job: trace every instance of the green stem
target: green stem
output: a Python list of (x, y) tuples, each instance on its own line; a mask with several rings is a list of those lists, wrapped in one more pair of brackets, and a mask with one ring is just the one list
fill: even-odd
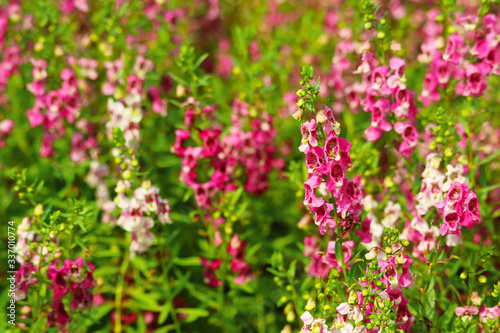
[(116, 316), (115, 325), (115, 333), (119, 333), (122, 332), (121, 315), (121, 307), (123, 290), (124, 284), (125, 274), (127, 270), (129, 264), (130, 258), (128, 254), (125, 254), (120, 271), (120, 276), (115, 292), (115, 312)]

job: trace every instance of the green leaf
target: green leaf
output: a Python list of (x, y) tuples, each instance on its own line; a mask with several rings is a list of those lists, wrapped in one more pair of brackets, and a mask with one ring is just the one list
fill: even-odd
[(500, 183), (498, 184), (497, 184), (489, 186), (482, 188), (477, 191), (479, 193), (485, 193), (489, 192), (498, 188), (500, 188)]
[(313, 102), (311, 100), (307, 100), (305, 104), (307, 109), (313, 112), (315, 111), (315, 107)]
[(335, 255), (338, 261), (339, 260), (343, 260), (342, 243), (338, 241), (336, 242), (335, 243)]
[(194, 65), (194, 69), (197, 69), (201, 64), (208, 56), (210, 54), (206, 53), (199, 57), (199, 58)]
[(500, 150), (496, 152), (483, 159), (478, 162), (478, 165), (481, 165), (486, 164), (494, 160), (498, 157), (500, 156)]
[(469, 328), (467, 331), (467, 333), (476, 333), (478, 329), (478, 326), (479, 325), (475, 324), (470, 327)]
[(319, 76), (314, 86), (314, 90), (315, 89), (319, 90), (320, 84), (320, 78)]
[(435, 278), (433, 275), (427, 289), (427, 294), (426, 292), (425, 299), (424, 314), (428, 319), (432, 321), (436, 314), (435, 308), (436, 294), (434, 286), (435, 286)]
[(148, 264), (147, 262), (143, 257), (137, 256), (133, 259), (132, 264), (132, 265), (140, 271), (146, 276), (148, 276), (149, 273)]
[(171, 303), (170, 302), (166, 302), (163, 307), (162, 311), (160, 313), (158, 320), (158, 322), (160, 325), (164, 323), (168, 317), (168, 315), (170, 311), (171, 307)]
[(291, 263), (287, 272), (289, 279), (293, 279), (295, 277), (296, 269), (296, 260), (293, 260)]
[(285, 276), (286, 273), (285, 272), (281, 272), (275, 269), (271, 268), (267, 268), (268, 271), (277, 276), (281, 277)]
[(179, 83), (183, 84), (182, 85), (186, 86), (190, 85), (185, 80), (175, 74), (171, 72), (168, 72), (168, 75), (172, 77), (173, 79)]
[(194, 321), (202, 317), (206, 317), (210, 314), (208, 310), (203, 309), (185, 308), (177, 308), (175, 313), (182, 313), (187, 314), (187, 318), (183, 322), (189, 323)]
[(134, 298), (135, 304), (139, 309), (144, 310), (159, 312), (162, 310), (162, 306), (159, 305), (155, 299), (154, 294), (149, 292), (145, 292), (141, 290), (135, 290), (129, 289), (131, 290), (126, 291)]
[(197, 266), (201, 265), (201, 262), (199, 257), (188, 257), (182, 258), (177, 257), (172, 259), (172, 261), (176, 264), (180, 266)]
[(439, 327), (443, 328), (448, 327), (452, 320), (455, 314), (455, 308), (458, 306), (455, 304), (450, 304), (448, 308), (439, 320)]

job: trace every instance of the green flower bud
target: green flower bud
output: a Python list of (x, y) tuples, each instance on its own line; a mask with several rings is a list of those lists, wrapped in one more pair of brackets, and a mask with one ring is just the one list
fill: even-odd
[(127, 171), (126, 169), (123, 173), (123, 178), (126, 180), (130, 179), (132, 176), (132, 175), (131, 171), (127, 169)]
[(310, 298), (312, 299), (309, 299), (305, 307), (305, 310), (308, 311), (312, 311), (316, 308), (316, 304), (314, 300), (314, 299)]
[(34, 210), (34, 214), (35, 216), (39, 216), (43, 215), (44, 211), (43, 206), (42, 204), (39, 204), (35, 206)]

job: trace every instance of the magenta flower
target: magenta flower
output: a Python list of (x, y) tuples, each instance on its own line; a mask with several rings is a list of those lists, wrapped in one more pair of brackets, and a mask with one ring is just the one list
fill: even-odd
[(461, 57), (461, 50), (460, 50), (464, 44), (464, 39), (457, 33), (452, 33), (448, 38), (448, 42), (446, 46), (445, 52), (443, 55), (443, 59), (453, 64), (458, 65)]
[(462, 220), (461, 224), (469, 229), (473, 228), (474, 224), (479, 223), (480, 220), (479, 203), (477, 196), (474, 192), (470, 191), (467, 195), (464, 201), (465, 212), (463, 222)]
[(402, 122), (397, 122), (394, 124), (394, 128), (397, 133), (402, 135), (403, 141), (399, 148), (399, 152), (401, 152), (406, 158), (410, 158), (411, 155), (416, 146), (418, 137), (418, 133), (414, 125)]
[(320, 206), (316, 207), (311, 207), (311, 213), (315, 213), (315, 224), (319, 226), (319, 230), (322, 235), (326, 233), (326, 227), (327, 223), (330, 228), (335, 228), (335, 221), (330, 215), (330, 213), (333, 209), (333, 204), (332, 204), (325, 202)]
[(15, 299), (18, 301), (24, 300), (26, 298), (28, 291), (28, 286), (36, 284), (37, 280), (38, 279), (32, 276), (38, 271), (38, 267), (35, 266), (31, 263), (22, 263), (18, 270), (15, 272), (16, 286)]
[(313, 147), (318, 145), (317, 138), (316, 140), (317, 134), (316, 121), (313, 119), (302, 124), (301, 126), (301, 130), (303, 139), (302, 138), (303, 143), (308, 143)]
[(445, 87), (448, 83), (452, 73), (453, 69), (453, 65), (449, 62), (446, 61), (441, 58), (441, 54), (437, 53), (435, 57), (434, 57), (432, 61), (431, 68), (435, 75), (440, 86)]
[(478, 308), (474, 305), (470, 307), (469, 306), (459, 307), (458, 306), (455, 310), (455, 315), (461, 317), (463, 321), (464, 321), (468, 320), (469, 322), (472, 320), (472, 316), (475, 315), (477, 315), (479, 313)]
[(319, 187), (322, 181), (321, 177), (318, 175), (313, 173), (311, 174), (310, 174), (308, 179), (305, 183), (304, 181), (305, 194), (304, 205), (311, 207), (317, 207), (321, 206), (325, 202), (324, 199), (317, 197), (315, 190), (318, 186)]
[(211, 260), (211, 261), (205, 258), (201, 258), (201, 262), (204, 268), (204, 282), (208, 285), (212, 287), (219, 287), (221, 286), (223, 282), (222, 281), (217, 279), (215, 273), (216, 269), (220, 267), (221, 263), (221, 259)]
[(65, 309), (64, 304), (62, 301), (56, 299), (55, 301), (54, 299), (54, 304), (52, 307), (52, 312), (47, 313), (47, 322), (49, 327), (54, 327), (58, 325), (59, 325), (61, 330), (63, 330), (67, 324), (68, 325), (71, 321), (71, 319)]
[(436, 75), (433, 73), (427, 73), (424, 78), (422, 91), (420, 97), (420, 99), (425, 107), (427, 107), (431, 104), (436, 102), (440, 100), (440, 95), (437, 90), (438, 82)]
[(15, 125), (14, 121), (10, 119), (5, 119), (1, 121), (0, 122), (0, 148), (5, 146), (5, 141), (6, 139), (10, 134)]
[(489, 308), (485, 306), (484, 305), (480, 312), (479, 317), (481, 322), (486, 324), (488, 320), (494, 320), (498, 318), (500, 318), (500, 306), (496, 305), (490, 308)]

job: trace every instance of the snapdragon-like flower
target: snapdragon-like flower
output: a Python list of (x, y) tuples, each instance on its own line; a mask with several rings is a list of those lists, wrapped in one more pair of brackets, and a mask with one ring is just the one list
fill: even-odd
[(245, 256), (246, 241), (241, 241), (239, 235), (235, 234), (228, 245), (228, 253), (232, 256), (231, 265), (232, 272), (236, 275), (234, 282), (238, 284), (242, 284), (250, 281), (255, 279), (255, 275), (251, 271), (251, 264), (246, 263)]
[[(217, 193), (233, 192), (237, 187), (235, 182), (239, 181), (236, 170), (241, 169), (247, 174), (245, 181), (245, 190), (251, 193), (258, 194), (262, 193), (267, 189), (269, 173), (275, 168), (282, 168), (283, 162), (275, 157), (276, 148), (274, 144), (276, 133), (273, 127), (273, 121), (271, 116), (265, 113), (259, 117), (254, 117), (249, 113), (248, 104), (237, 101), (233, 103), (232, 125), (228, 134), (224, 134), (217, 126), (211, 128), (199, 129), (198, 134), (194, 133), (193, 124), (199, 120), (215, 120), (214, 113), (216, 106), (208, 105), (202, 108), (194, 98), (190, 97), (187, 102), (183, 104), (187, 109), (185, 115), (185, 123), (187, 130), (176, 130), (176, 141), (171, 151), (182, 158), (180, 180), (192, 188), (198, 206), (208, 209), (213, 204), (217, 202)], [(203, 142), (203, 146), (186, 146), (185, 142), (190, 140), (195, 135)], [(207, 164), (204, 160), (209, 162), (210, 171), (200, 169)], [(202, 181), (198, 175), (203, 173), (205, 179)], [(244, 130), (244, 125), (249, 125), (249, 130)]]
[(18, 270), (17, 270), (15, 275), (16, 281), (16, 290), (14, 296), (17, 301), (21, 301), (25, 299), (28, 293), (28, 286), (36, 284), (38, 279), (32, 276), (38, 271), (38, 268), (31, 263), (22, 263)]
[[(310, 208), (311, 213), (315, 213), (315, 222), (318, 226), (321, 234), (326, 233), (327, 225), (332, 229), (336, 227), (335, 219), (330, 215), (331, 211), (342, 219), (341, 224), (346, 232), (351, 229), (354, 222), (358, 222), (362, 206), (361, 185), (359, 179), (353, 181), (345, 177), (347, 170), (352, 167), (352, 162), (349, 156), (349, 152), (351, 145), (347, 140), (338, 136), (340, 132), (339, 124), (335, 121), (331, 109), (327, 107), (318, 112), (322, 115), (321, 123), (311, 120), (304, 123), (301, 128), (303, 137), (301, 146), (299, 148), (306, 156), (305, 160), (309, 174), (308, 178), (304, 183), (305, 195), (304, 204)], [(326, 190), (337, 200), (336, 212), (333, 204), (325, 200), (320, 193), (320, 186), (325, 186)], [(318, 139), (318, 129), (325, 135), (320, 143)]]
[(78, 257), (76, 260), (66, 259), (60, 267), (57, 259), (53, 263), (49, 263), (49, 267), (46, 272), (48, 278), (51, 282), (50, 288), (53, 292), (54, 303), (51, 305), (52, 311), (47, 315), (48, 327), (60, 326), (62, 331), (71, 321), (63, 301), (67, 297), (71, 297), (70, 310), (73, 311), (80, 309), (88, 309), (92, 306), (93, 300), (92, 290), (94, 289), (96, 283), (93, 277), (94, 265), (89, 261)]
[(460, 225), (472, 229), (474, 225), (480, 222), (479, 202), (476, 194), (472, 191), (469, 191), (468, 185), (457, 182), (453, 182), (450, 187), (445, 199), (439, 203), (435, 205), (443, 219), (443, 222), (440, 227), (440, 232), (442, 236), (449, 234), (454, 234), (461, 235)]
[(2, 121), (0, 121), (0, 148), (1, 148), (5, 147), (5, 143), (6, 139), (10, 134), (15, 125), (14, 121), (10, 119), (6, 119)]
[(468, 320), (469, 322), (471, 321), (473, 316), (478, 314), (479, 312), (478, 308), (474, 305), (470, 306), (472, 307), (467, 306), (461, 307), (457, 307), (455, 310), (455, 315), (461, 317), (463, 321), (464, 321)]
[(204, 268), (204, 282), (208, 285), (212, 287), (220, 287), (223, 283), (224, 282), (218, 279), (217, 278), (215, 274), (216, 270), (221, 266), (222, 260), (221, 259), (209, 260), (205, 258), (201, 258), (201, 262)]
[(126, 181), (119, 181), (116, 191), (118, 194), (115, 200), (116, 206), (122, 210), (116, 224), (132, 234), (130, 249), (130, 254), (132, 258), (138, 253), (139, 254), (147, 250), (153, 243), (154, 239), (154, 235), (151, 231), (155, 224), (154, 217), (157, 217), (161, 224), (173, 223), (169, 217), (169, 205), (168, 201), (160, 197), (159, 189), (153, 185), (148, 181), (143, 182), (142, 186), (134, 190), (132, 197), (127, 197), (127, 192), (130, 188), (130, 182)]

